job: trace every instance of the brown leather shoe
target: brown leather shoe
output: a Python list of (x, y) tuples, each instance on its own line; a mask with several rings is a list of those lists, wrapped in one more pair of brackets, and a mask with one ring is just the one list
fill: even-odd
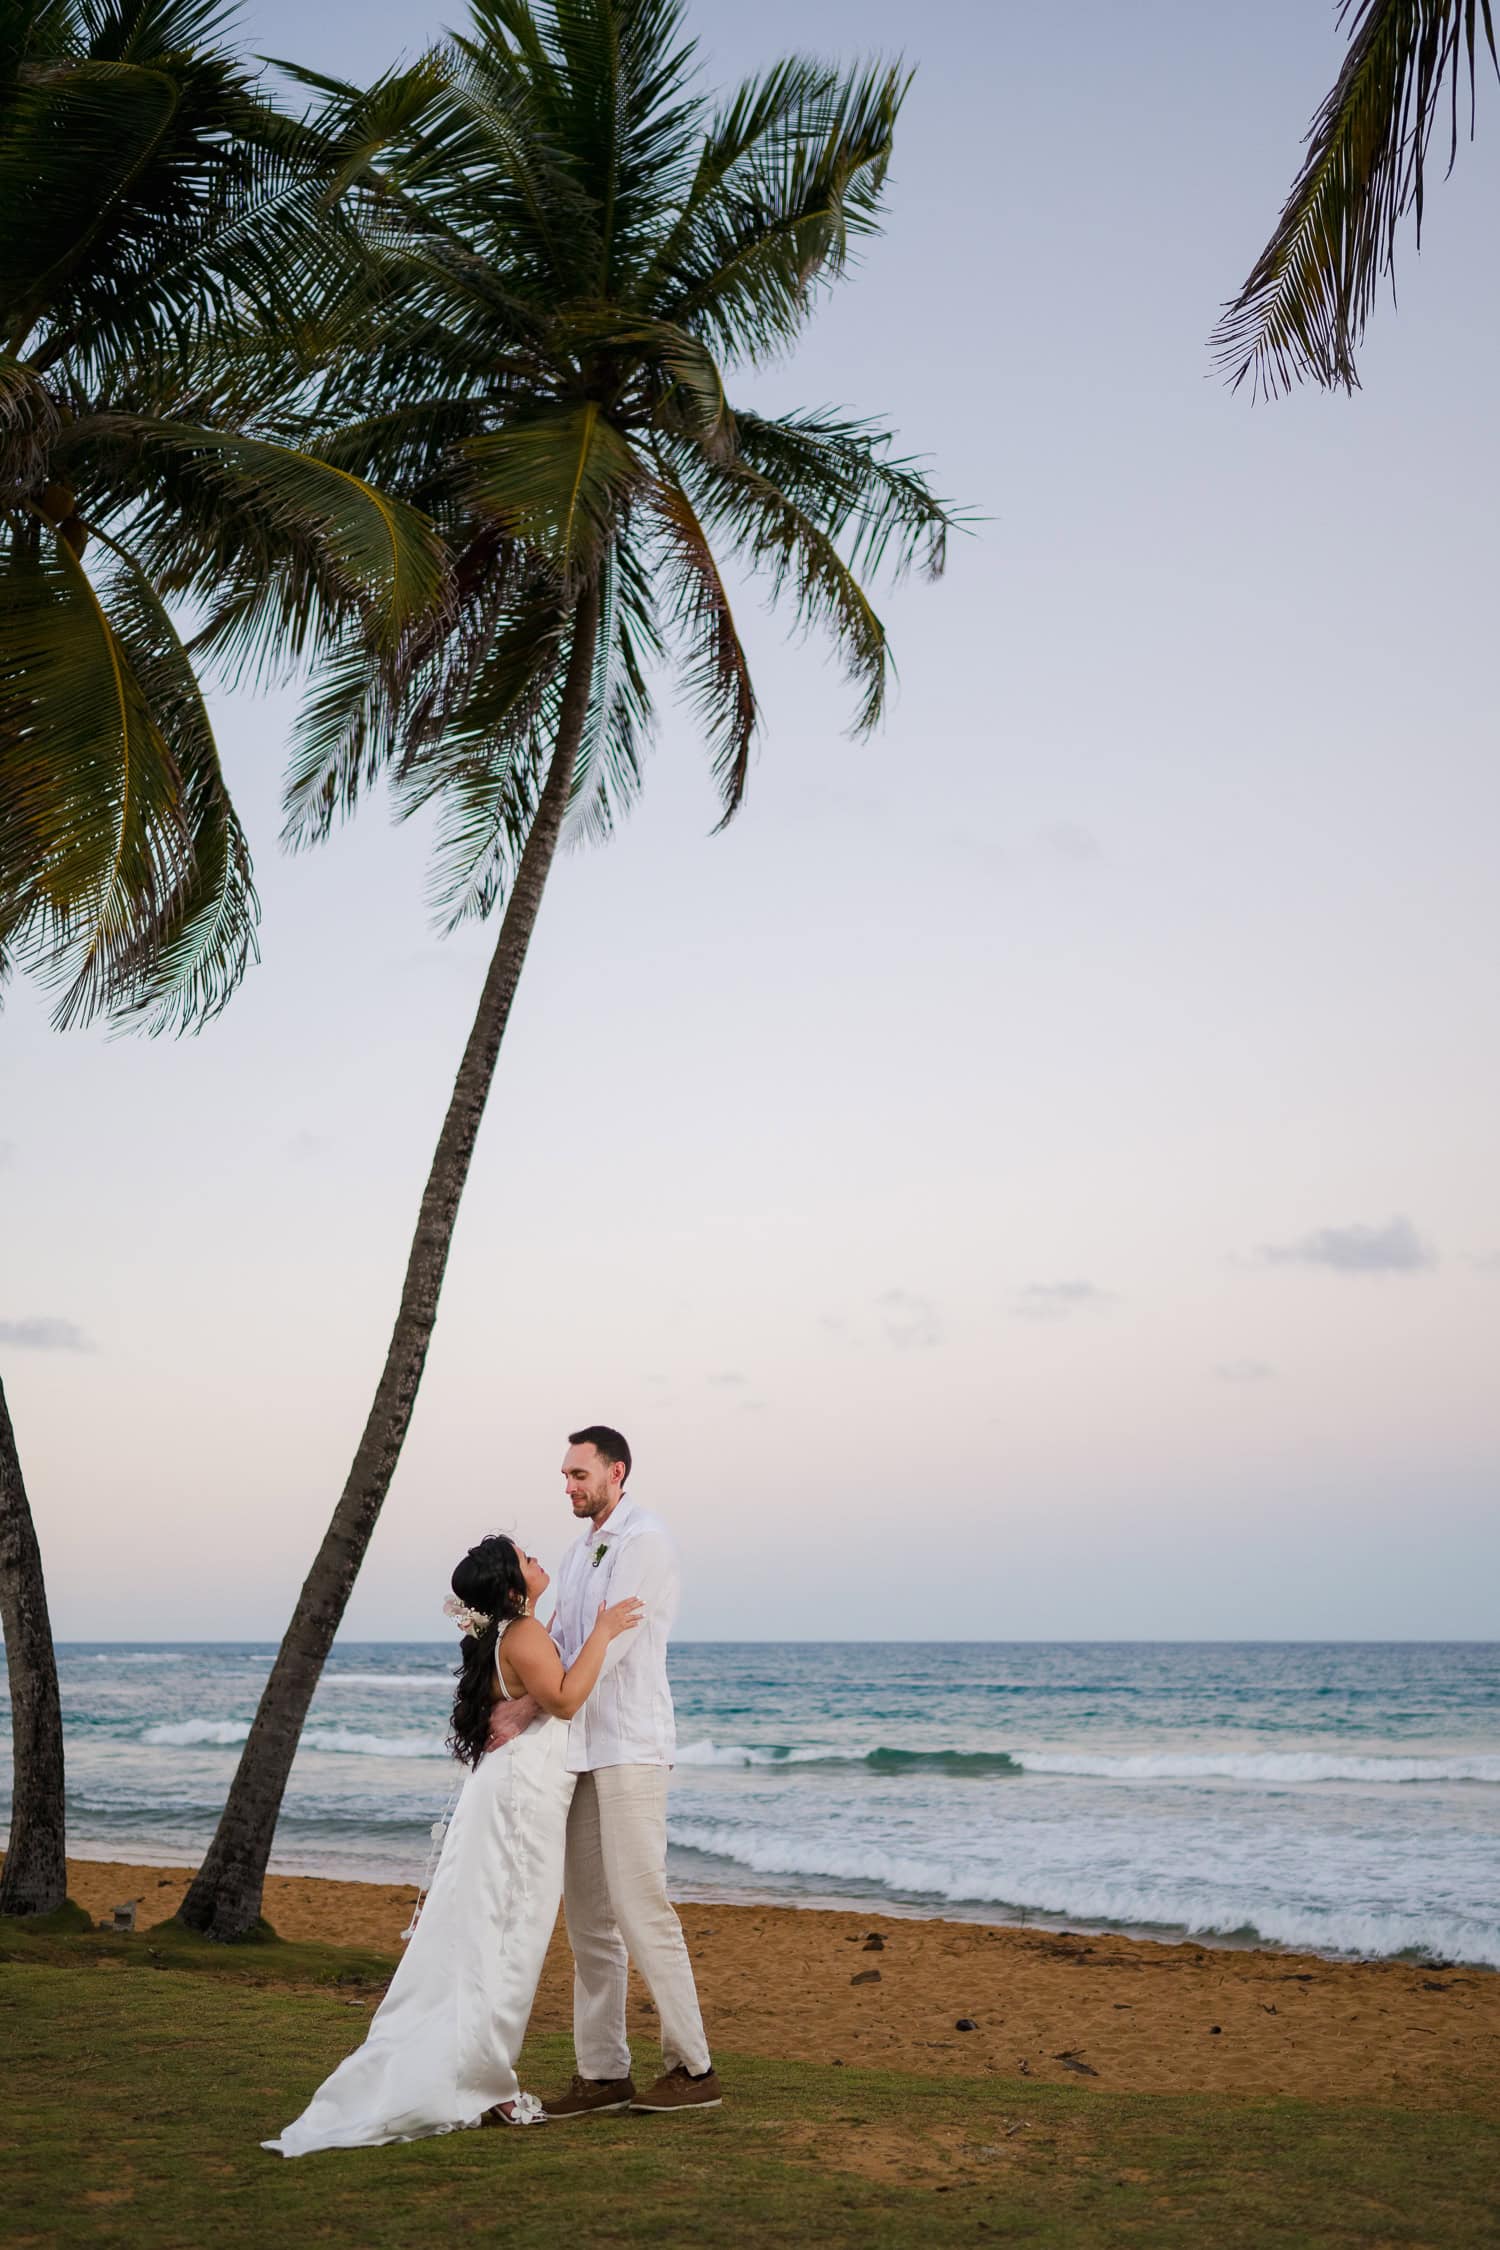
[(594, 2081), (575, 2074), (568, 2092), (557, 2097), (543, 2099), (548, 2120), (564, 2121), (583, 2116), (624, 2110), (633, 2102), (636, 2091), (633, 2080), (628, 2077), (615, 2081)]
[(685, 2066), (679, 2065), (659, 2078), (646, 2094), (632, 2099), (629, 2106), (635, 2112), (664, 2113), (717, 2108), (722, 2105), (722, 2088), (712, 2068), (698, 2076), (690, 2075)]

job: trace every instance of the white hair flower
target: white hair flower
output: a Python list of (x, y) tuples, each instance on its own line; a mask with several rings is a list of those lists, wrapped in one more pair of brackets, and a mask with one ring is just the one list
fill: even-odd
[(453, 1619), (462, 1633), (469, 1636), (475, 1636), (487, 1629), (493, 1621), (488, 1614), (473, 1609), (459, 1600), (456, 1596), (450, 1595), (443, 1604), (444, 1614)]

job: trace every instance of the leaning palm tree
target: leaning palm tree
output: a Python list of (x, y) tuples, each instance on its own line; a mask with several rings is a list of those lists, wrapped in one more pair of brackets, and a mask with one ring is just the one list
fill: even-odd
[(240, 620), (241, 638), (290, 662), (335, 636), (391, 641), (438, 592), (441, 556), (416, 517), (348, 473), (258, 433), (255, 413), (297, 374), (289, 340), (306, 321), (306, 287), (337, 290), (341, 248), (296, 127), (269, 108), (219, 38), (226, 10), (217, 0), (0, 0), (0, 973), (14, 961), (61, 987), (60, 1025), (101, 1013), (179, 1029), (203, 1023), (225, 1004), (254, 953), (256, 909), (248, 852), (221, 771), (194, 661), (171, 612), (213, 601), (228, 571), (255, 580), (257, 603)]
[[(215, 599), (225, 572), (253, 577), (256, 593), (237, 622), (256, 654), (290, 659), (363, 636), (373, 668), (439, 589), (442, 553), (417, 517), (347, 473), (257, 434), (256, 412), (294, 380), (308, 286), (334, 300), (350, 266), (295, 127), (270, 111), (222, 44), (219, 0), (0, 0), (0, 978), (17, 963), (61, 989), (60, 1025), (102, 1014), (152, 1027), (197, 1028), (226, 1003), (254, 952), (256, 910), (248, 850), (224, 783), (193, 657), (171, 611)], [(7, 1911), (44, 1911), (63, 1884), (63, 1781), (57, 1687), (40, 1556), (8, 1424), (0, 1408), (0, 1589), (17, 1745), (16, 1819), (0, 1899)]]
[(41, 1557), (4, 1390), (0, 1383), (0, 1626), (3, 1630), (11, 1702), (14, 1773), (8, 1847), (0, 1877), (0, 1916), (51, 1914), (66, 1903), (64, 1756), (60, 1699)]
[(872, 424), (828, 412), (769, 416), (730, 404), (729, 376), (786, 349), (877, 221), (904, 80), (898, 71), (784, 61), (713, 109), (697, 91), (677, 0), (478, 0), (471, 33), (365, 94), (326, 81), (330, 179), (354, 214), (370, 258), (364, 334), (330, 368), (316, 428), (327, 456), (427, 510), (451, 545), (453, 599), (440, 620), (407, 636), (396, 682), (372, 681), (352, 647), (310, 705), (288, 796), (293, 840), (316, 840), (388, 770), (401, 812), (437, 806), (436, 903), (448, 924), (505, 910), (429, 1175), (386, 1359), (345, 1486), (275, 1661), (210, 1851), (181, 1911), (191, 1927), (233, 1937), (252, 1925), (297, 1738), (389, 1486), (413, 1410), (475, 1140), (547, 878), (563, 840), (604, 832), (638, 787), (654, 674), (672, 660), (706, 740), (727, 821), (745, 792), (758, 711), (723, 563), (762, 573), (801, 624), (827, 629), (855, 684), (858, 734), (879, 722), (890, 668), (885, 634), (862, 580), (883, 560), (941, 570), (950, 513)]
[(1450, 172), (1459, 143), (1461, 90), (1466, 76), (1470, 134), (1474, 125), (1480, 32), (1498, 69), (1492, 0), (1340, 0), (1339, 21), (1350, 23), (1350, 44), (1343, 68), (1308, 132), (1308, 152), (1271, 239), (1213, 334), (1211, 349), (1236, 388), (1247, 381), (1254, 392), (1273, 397), (1307, 376), (1327, 388), (1357, 388), (1356, 355), (1380, 280), (1393, 273), (1396, 234), (1408, 212), (1414, 213), (1418, 246), (1424, 212), (1425, 169), (1434, 127), (1445, 116)]

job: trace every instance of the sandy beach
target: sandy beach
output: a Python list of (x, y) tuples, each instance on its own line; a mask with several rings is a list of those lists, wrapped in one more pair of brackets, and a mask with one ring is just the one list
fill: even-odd
[[(1303, 1955), (785, 1907), (683, 1903), (682, 1920), (693, 1952), (711, 2038), (722, 2051), (931, 2073), (985, 2073), (1140, 2092), (1282, 2093), (1319, 2101), (1351, 2099), (1500, 2116), (1500, 1975), (1478, 1969), (1335, 1961)], [(281, 1937), (396, 1952), (415, 1894), (411, 1887), (271, 1875), (265, 1913)], [(98, 1919), (133, 1897), (141, 1930), (172, 1917), (189, 1881), (186, 1869), (70, 1861), (69, 1894)], [(559, 1925), (532, 2019), (536, 2030), (565, 2031), (570, 2013), (569, 1960)], [(637, 1994), (634, 2030), (649, 2061), (650, 2002)]]

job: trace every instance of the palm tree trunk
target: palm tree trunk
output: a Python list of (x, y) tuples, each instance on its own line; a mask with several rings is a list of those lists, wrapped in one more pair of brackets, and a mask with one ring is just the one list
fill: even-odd
[(223, 1940), (247, 1935), (259, 1921), (264, 1878), (282, 1798), (305, 1718), (399, 1459), (428, 1351), (458, 1210), (506, 1025), (566, 811), (588, 709), (601, 600), (592, 586), (578, 598), (556, 743), (531, 830), (523, 852), (423, 1196), (398, 1312), (380, 1381), (343, 1493), (307, 1578), (263, 1693), (215, 1837), (178, 1913), (186, 1926)]
[(0, 1879), (0, 1915), (28, 1916), (54, 1912), (66, 1902), (64, 1759), (60, 1699), (41, 1557), (3, 1388), (0, 1384), (0, 1623), (3, 1627), (12, 1711), (14, 1785), (8, 1849)]

